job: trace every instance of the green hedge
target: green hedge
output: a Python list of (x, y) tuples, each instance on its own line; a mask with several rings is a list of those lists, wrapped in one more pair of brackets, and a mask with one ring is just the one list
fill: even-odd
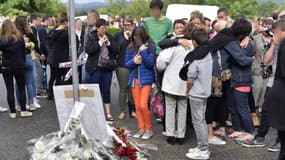
[(109, 28), (108, 31), (108, 33), (112, 35), (112, 36), (116, 36), (114, 35), (119, 31), (121, 30), (118, 28)]

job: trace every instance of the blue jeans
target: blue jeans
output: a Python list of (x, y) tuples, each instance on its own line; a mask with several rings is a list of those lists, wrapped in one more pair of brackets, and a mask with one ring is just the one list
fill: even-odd
[(41, 62), (42, 77), (43, 88), (43, 92), (44, 90), (46, 93), (47, 89), (47, 65), (43, 62)]
[[(29, 105), (32, 104), (33, 104), (35, 95), (36, 93), (36, 89), (35, 72), (35, 65), (33, 59), (32, 61), (32, 56), (29, 54), (26, 55), (25, 70), (25, 84), (27, 91), (27, 97), (28, 101), (27, 101)], [(19, 102), (19, 94), (18, 87), (16, 87), (16, 94), (18, 102)]]
[[(90, 73), (86, 72), (86, 75), (83, 76), (83, 83), (95, 83), (99, 84), (101, 94), (102, 94), (103, 99), (103, 103), (107, 104), (111, 102), (110, 97), (110, 91), (112, 79), (112, 71), (105, 71), (97, 67), (97, 68), (94, 73)], [(85, 67), (81, 67), (84, 68), (85, 69)]]
[(248, 98), (249, 99), (248, 93), (240, 92), (234, 89), (232, 89), (233, 103), (234, 101), (233, 105), (229, 105), (229, 110), (231, 114), (233, 126), (233, 129), (236, 131), (243, 131), (253, 134), (254, 130), (254, 127), (250, 111)]
[(86, 70), (86, 64), (87, 63), (83, 64), (81, 70), (82, 68), (82, 75), (81, 76), (83, 77), (80, 77), (83, 83), (87, 80), (87, 74), (88, 74)]

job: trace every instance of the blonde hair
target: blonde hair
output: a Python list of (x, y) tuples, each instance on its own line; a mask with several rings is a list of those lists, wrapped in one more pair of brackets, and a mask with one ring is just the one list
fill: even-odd
[(9, 40), (13, 40), (13, 42), (18, 42), (20, 39), (22, 35), (21, 34), (18, 29), (17, 29), (15, 25), (10, 19), (6, 19), (6, 21), (5, 19), (2, 25), (1, 34), (0, 32), (1, 37), (5, 40), (4, 41), (8, 42)]
[(227, 26), (228, 22), (224, 20), (219, 20), (214, 26), (215, 31), (218, 32), (222, 31), (224, 28), (229, 28)]
[(204, 20), (204, 18), (203, 13), (197, 10), (196, 10), (192, 12), (191, 11), (190, 18), (190, 23), (193, 19), (197, 18), (201, 20), (202, 23)]
[(231, 28), (232, 24), (233, 26), (233, 21), (227, 21), (226, 26), (226, 28)]

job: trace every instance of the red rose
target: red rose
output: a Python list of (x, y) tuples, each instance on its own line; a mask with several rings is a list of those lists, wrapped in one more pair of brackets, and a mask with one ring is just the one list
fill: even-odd
[(126, 151), (126, 155), (130, 156), (134, 154), (136, 153), (134, 152), (138, 151), (134, 148), (132, 147), (127, 147)]
[(136, 160), (137, 158), (138, 157), (134, 154), (135, 155), (129, 156), (129, 159), (131, 160)]

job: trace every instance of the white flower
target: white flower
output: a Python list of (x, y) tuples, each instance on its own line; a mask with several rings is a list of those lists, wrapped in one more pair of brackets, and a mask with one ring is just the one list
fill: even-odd
[(44, 151), (44, 143), (41, 141), (37, 141), (34, 146), (36, 152), (40, 153)]
[(84, 159), (88, 159), (92, 158), (92, 152), (89, 150), (84, 150), (83, 154), (84, 158)]
[(68, 160), (72, 160), (72, 157), (70, 153), (65, 153), (64, 156), (65, 159)]
[(57, 134), (58, 139), (59, 138), (62, 138), (63, 134), (62, 130), (61, 132), (60, 130)]
[(58, 160), (58, 159), (54, 154), (50, 154), (49, 156), (48, 154), (47, 160)]
[(41, 155), (37, 153), (33, 153), (35, 154), (32, 154), (31, 159), (32, 160), (40, 160)]

